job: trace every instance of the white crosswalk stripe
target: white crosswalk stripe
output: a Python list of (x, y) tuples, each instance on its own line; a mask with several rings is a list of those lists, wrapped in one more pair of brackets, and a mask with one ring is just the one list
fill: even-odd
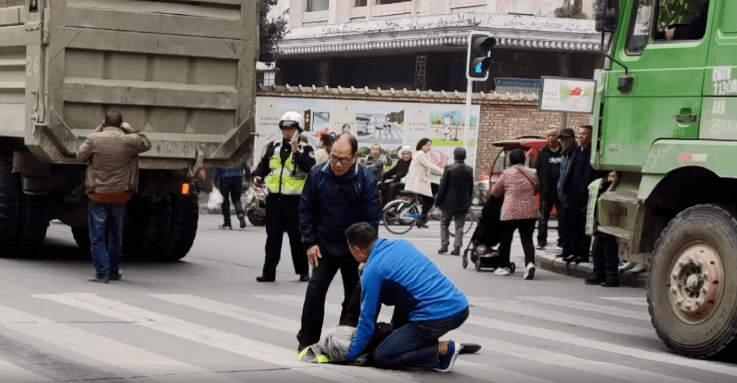
[[(569, 383), (571, 376), (580, 377), (580, 382), (603, 381), (671, 383), (695, 383), (700, 372), (718, 373), (732, 378), (737, 377), (737, 366), (681, 357), (659, 350), (598, 340), (597, 332), (605, 332), (657, 341), (654, 331), (644, 320), (647, 314), (627, 307), (643, 308), (642, 298), (622, 297), (589, 298), (582, 302), (552, 297), (525, 297), (492, 298), (470, 296), (471, 315), (463, 327), (448, 334), (445, 338), (483, 345), (478, 356), (459, 358), (453, 370), (456, 378), (464, 376), (478, 381), (532, 383)], [(33, 297), (86, 318), (90, 315), (105, 317), (103, 323), (131, 326), (198, 347), (247, 357), (259, 371), (283, 370), (311, 381), (358, 382), (407, 382), (434, 381), (440, 376), (413, 371), (395, 371), (330, 364), (311, 364), (298, 361), (296, 349), (235, 333), (232, 327), (209, 326), (182, 319), (182, 309), (196, 317), (220, 318), (231, 324), (244, 323), (250, 328), (264, 329), (281, 335), (296, 334), (300, 326), (299, 317), (294, 315), (302, 306), (305, 297), (298, 295), (251, 295), (265, 303), (248, 307), (191, 294), (146, 294), (132, 300), (135, 304), (90, 293), (68, 293), (64, 294), (38, 294)], [(69, 324), (50, 315), (39, 316), (5, 305), (0, 305), (0, 328), (78, 354), (82, 360), (95, 360), (98, 368), (120, 378), (135, 381), (140, 378), (165, 383), (183, 382), (196, 383), (202, 382), (229, 383), (242, 381), (228, 376), (229, 370), (210, 369), (176, 359), (178, 354), (144, 349), (141, 342), (128, 344), (119, 337), (113, 339), (80, 325)], [(14, 383), (44, 383), (55, 381), (0, 356), (0, 376), (15, 376)], [(325, 306), (326, 325), (332, 325), (342, 310), (341, 305), (327, 302)], [(391, 308), (383, 310), (378, 321), (388, 322), (391, 318)], [(526, 318), (517, 322), (509, 317)], [(694, 370), (684, 376), (683, 370)], [(610, 355), (618, 358), (606, 358), (601, 355)], [(141, 307), (156, 307), (152, 311)], [(579, 328), (593, 331), (578, 332)]]

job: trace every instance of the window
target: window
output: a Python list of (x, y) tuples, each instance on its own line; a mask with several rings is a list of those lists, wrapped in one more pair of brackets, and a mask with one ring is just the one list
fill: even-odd
[(376, 0), (376, 4), (379, 5), (387, 4), (391, 4), (405, 2), (410, 2), (413, 0)]
[(354, 7), (358, 7), (367, 6), (367, 0), (355, 0), (355, 2)]
[(636, 12), (633, 16), (635, 19), (630, 32), (630, 36), (627, 47), (627, 52), (630, 54), (637, 55), (641, 54), (647, 44), (651, 32), (651, 28), (653, 4), (653, 0), (637, 0), (638, 4), (635, 11)]
[(306, 5), (306, 12), (313, 12), (324, 11), (329, 9), (329, 0), (307, 0)]
[(661, 0), (658, 11), (655, 35), (654, 40), (697, 40), (702, 39), (705, 33), (708, 13), (709, 4), (709, 0), (691, 1), (685, 2), (665, 1)]
[(4, 8), (16, 6), (20, 6), (25, 5), (25, 0), (0, 0), (0, 8)]

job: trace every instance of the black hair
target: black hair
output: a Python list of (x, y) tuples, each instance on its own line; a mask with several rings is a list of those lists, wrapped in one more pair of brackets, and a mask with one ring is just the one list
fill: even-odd
[(106, 113), (104, 120), (104, 126), (109, 127), (113, 127), (120, 128), (122, 124), (123, 120), (122, 115), (119, 111), (115, 110), (111, 110)]
[(348, 141), (348, 142), (351, 146), (352, 151), (352, 155), (355, 155), (358, 151), (358, 142), (356, 138), (356, 137), (349, 133), (341, 133), (335, 141), (336, 142), (342, 139), (344, 139)]
[(593, 129), (593, 126), (591, 125), (581, 125), (580, 127), (588, 129), (590, 131), (594, 130)]
[(366, 249), (378, 238), (378, 234), (372, 225), (366, 222), (360, 222), (350, 226), (345, 232), (345, 234), (347, 241), (350, 246), (357, 246)]
[(514, 149), (509, 156), (511, 165), (523, 164), (525, 162), (525, 158), (526, 156), (524, 150), (517, 148), (519, 149)]
[(416, 150), (421, 150), (423, 146), (424, 146), (429, 142), (431, 142), (432, 141), (428, 138), (421, 138), (416, 146)]
[(455, 148), (453, 153), (454, 155), (454, 159), (459, 160), (465, 160), (467, 156), (466, 150), (465, 149), (461, 147), (456, 147), (458, 148)]
[(332, 145), (333, 139), (330, 135), (326, 134), (325, 134), (320, 137), (320, 142), (326, 147)]

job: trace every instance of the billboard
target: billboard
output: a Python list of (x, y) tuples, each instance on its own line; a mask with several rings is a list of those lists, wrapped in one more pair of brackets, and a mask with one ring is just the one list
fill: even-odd
[(356, 137), (359, 143), (359, 155), (364, 156), (368, 154), (372, 145), (379, 144), (386, 155), (395, 160), (402, 146), (409, 146), (414, 151), (418, 141), (423, 138), (430, 138), (433, 143), (429, 158), (440, 168), (453, 159), (453, 150), (457, 147), (463, 147), (466, 140), (468, 140), (467, 164), (475, 168), (476, 161), (476, 146), (480, 113), (480, 105), (471, 106), (471, 123), (468, 137), (464, 137), (465, 104), (444, 104), (400, 102), (274, 97), (258, 97), (256, 105), (256, 131), (255, 162), (259, 160), (264, 147), (269, 142), (280, 138), (278, 123), (280, 117), (287, 111), (295, 111), (304, 114), (310, 127), (303, 133), (316, 148), (320, 135), (334, 133), (340, 134), (344, 126)]
[(542, 77), (542, 88), (540, 96), (539, 110), (543, 111), (581, 113), (589, 114), (593, 114), (596, 85), (596, 80), (590, 79), (580, 79), (553, 77)]

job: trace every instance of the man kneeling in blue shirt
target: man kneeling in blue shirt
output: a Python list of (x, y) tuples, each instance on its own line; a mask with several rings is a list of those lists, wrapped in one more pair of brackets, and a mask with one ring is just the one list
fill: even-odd
[(360, 222), (349, 227), (346, 232), (349, 249), (357, 261), (365, 264), (361, 279), (361, 316), (346, 360), (353, 361), (363, 352), (373, 335), (381, 304), (395, 306), (392, 320), (393, 332), (376, 349), (373, 355), (376, 366), (383, 368), (428, 367), (443, 372), (450, 371), (460, 351), (461, 346), (452, 341), (439, 342), (440, 337), (463, 324), (469, 315), (469, 303), (464, 294), (445, 276), (431, 260), (406, 240), (395, 240), (379, 239), (377, 233), (370, 223)]

